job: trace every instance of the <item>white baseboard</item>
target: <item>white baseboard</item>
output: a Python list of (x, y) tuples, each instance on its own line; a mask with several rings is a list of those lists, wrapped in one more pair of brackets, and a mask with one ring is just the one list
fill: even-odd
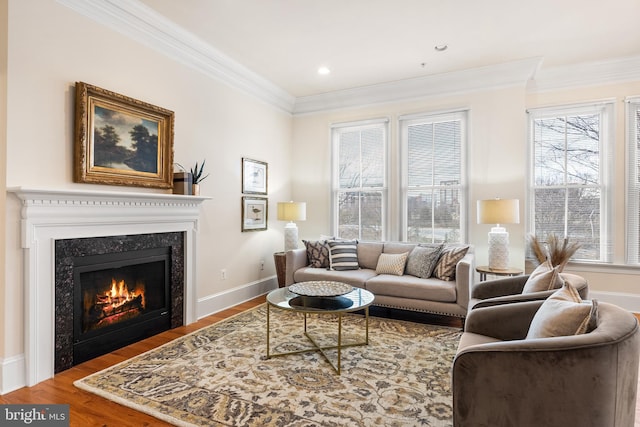
[[(267, 293), (271, 290), (278, 287), (277, 280), (275, 276), (269, 278), (254, 282), (223, 292), (206, 297), (197, 301), (196, 314), (198, 319), (214, 313), (218, 312)], [(0, 360), (0, 395), (8, 393), (23, 387), (26, 385), (25, 370), (25, 361), (24, 354), (18, 355)]]
[(26, 385), (25, 376), (25, 359), (23, 354), (14, 356), (0, 360), (0, 395), (8, 393), (23, 387)]
[(623, 293), (619, 292), (595, 291), (590, 290), (588, 298), (613, 304), (625, 309), (634, 313), (640, 313), (640, 294)]
[(199, 319), (239, 304), (265, 294), (278, 287), (276, 276), (272, 277), (249, 283), (239, 287), (202, 298), (198, 300), (196, 309), (197, 319)]

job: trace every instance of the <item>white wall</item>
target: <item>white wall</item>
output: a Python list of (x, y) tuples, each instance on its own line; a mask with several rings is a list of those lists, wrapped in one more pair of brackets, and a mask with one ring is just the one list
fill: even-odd
[[(470, 200), (498, 197), (524, 199), (525, 181), (522, 166), (525, 162), (524, 139), (526, 135), (526, 121), (523, 109), (525, 97), (524, 87), (514, 87), (414, 101), (380, 105), (294, 117), (293, 176), (293, 198), (307, 201), (307, 221), (299, 224), (301, 238), (317, 238), (319, 234), (330, 234), (330, 175), (331, 155), (330, 124), (382, 117), (390, 118), (390, 134), (391, 156), (396, 156), (398, 152), (398, 117), (405, 114), (440, 111), (461, 108), (469, 108), (468, 147), (469, 177), (469, 190)], [(478, 264), (486, 264), (487, 236), (490, 225), (475, 225), (476, 211), (475, 202), (469, 205), (469, 241), (477, 246)], [(509, 225), (512, 265), (524, 267), (523, 243), (524, 239), (523, 225)], [(390, 187), (397, 187), (397, 171), (391, 171)], [(397, 227), (388, 239), (397, 240), (400, 235)], [(391, 218), (392, 224), (398, 224), (398, 218)]]
[[(253, 283), (274, 283), (273, 253), (283, 249), (282, 224), (276, 220), (275, 202), (289, 199), (291, 189), (289, 168), (292, 120), (290, 115), (172, 60), (161, 53), (135, 42), (84, 17), (52, 0), (39, 0), (38, 5), (20, 0), (9, 0), (7, 104), (6, 168), (6, 187), (17, 186), (134, 192), (165, 192), (160, 190), (72, 183), (73, 159), (74, 87), (76, 81), (82, 81), (175, 111), (175, 161), (187, 167), (206, 158), (206, 169), (211, 175), (201, 184), (201, 195), (213, 197), (203, 205), (199, 227), (196, 285), (201, 315), (235, 301), (223, 297)], [(22, 256), (19, 233), (20, 207), (12, 195), (7, 202), (6, 270), (0, 314), (4, 312), (0, 334), (0, 361), (12, 360), (23, 353), (23, 323)], [(248, 157), (267, 162), (269, 166), (269, 230), (262, 232), (241, 233), (241, 157)], [(227, 269), (227, 280), (221, 280), (220, 271)], [(260, 260), (265, 260), (265, 269), (260, 271)]]
[[(321, 234), (330, 234), (330, 173), (331, 155), (330, 124), (339, 122), (386, 117), (390, 118), (390, 140), (392, 152), (397, 154), (398, 146), (397, 117), (403, 114), (444, 110), (461, 107), (469, 107), (469, 151), (469, 243), (476, 246), (477, 265), (487, 264), (487, 236), (490, 226), (476, 224), (476, 200), (496, 197), (521, 199), (521, 223), (506, 225), (510, 235), (511, 265), (525, 269), (525, 233), (524, 212), (526, 196), (527, 147), (527, 109), (541, 106), (569, 104), (608, 98), (616, 98), (615, 121), (616, 128), (614, 163), (615, 171), (614, 200), (615, 260), (612, 266), (596, 266), (581, 264), (572, 264), (565, 270), (586, 276), (594, 297), (613, 302), (633, 311), (640, 311), (640, 289), (637, 285), (640, 269), (622, 266), (624, 259), (625, 144), (624, 97), (640, 94), (640, 80), (634, 81), (568, 90), (533, 93), (522, 87), (503, 88), (427, 99), (418, 101), (394, 103), (300, 116), (294, 118), (293, 147), (294, 171), (293, 198), (307, 201), (308, 219), (299, 225), (301, 238), (316, 238)], [(392, 176), (391, 187), (398, 185)]]

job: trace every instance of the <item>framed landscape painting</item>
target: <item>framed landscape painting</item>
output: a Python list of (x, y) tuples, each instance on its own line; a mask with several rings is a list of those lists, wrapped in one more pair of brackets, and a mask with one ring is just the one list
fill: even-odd
[(75, 163), (74, 178), (76, 182), (163, 188), (171, 188), (173, 181), (173, 155), (174, 115), (172, 111), (81, 82), (76, 82), (75, 150)]
[(267, 229), (268, 211), (268, 199), (266, 198), (242, 196), (242, 232), (249, 231), (263, 231)]

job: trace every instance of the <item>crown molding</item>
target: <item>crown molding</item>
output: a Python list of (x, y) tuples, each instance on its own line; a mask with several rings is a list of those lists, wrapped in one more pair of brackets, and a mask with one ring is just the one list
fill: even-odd
[(640, 80), (640, 56), (636, 56), (543, 69), (542, 58), (537, 57), (476, 68), (342, 90), (296, 98), (278, 86), (247, 68), (137, 0), (57, 0), (58, 3), (209, 76), (289, 114), (300, 115), (402, 101), (521, 85), (529, 92), (539, 92), (626, 81)]
[(309, 114), (329, 110), (334, 110), (415, 99), (503, 87), (520, 86), (524, 88), (527, 82), (534, 77), (542, 61), (542, 58), (530, 58), (521, 60), (464, 70), (432, 75), (416, 78), (337, 91), (316, 95), (298, 97), (295, 102), (294, 115)]
[(182, 63), (279, 109), (288, 113), (292, 112), (295, 100), (293, 96), (263, 77), (240, 64), (191, 33), (183, 29), (157, 12), (136, 0), (56, 0), (61, 4), (128, 37), (154, 49)]
[(541, 92), (579, 87), (598, 85), (628, 81), (640, 80), (640, 55), (612, 59), (600, 61), (588, 62), (563, 66), (552, 67), (545, 69), (541, 69), (537, 74), (536, 78), (529, 83), (527, 90), (530, 92)]

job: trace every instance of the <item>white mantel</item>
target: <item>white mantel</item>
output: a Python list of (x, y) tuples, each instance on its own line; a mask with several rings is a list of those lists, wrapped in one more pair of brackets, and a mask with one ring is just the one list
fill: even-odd
[(74, 190), (60, 190), (17, 187), (7, 189), (22, 201), (21, 225), (24, 266), (25, 318), (25, 384), (31, 386), (54, 376), (55, 274), (55, 241), (61, 239), (175, 232), (184, 232), (185, 265), (184, 324), (196, 321), (196, 293), (195, 288), (196, 266), (196, 240), (200, 206), (208, 197), (150, 193)]

